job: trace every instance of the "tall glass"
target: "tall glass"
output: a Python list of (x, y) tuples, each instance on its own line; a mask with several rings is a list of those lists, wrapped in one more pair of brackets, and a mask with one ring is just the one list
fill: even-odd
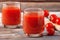
[(18, 27), (18, 26), (21, 22), (21, 11), (20, 6), (20, 2), (3, 2), (2, 15), (2, 23), (3, 23), (5, 27), (10, 28), (14, 28)]
[(30, 37), (38, 37), (42, 36), (42, 32), (44, 31), (44, 13), (42, 9), (40, 8), (28, 8), (24, 10), (24, 14), (23, 25), (23, 29), (25, 34)]

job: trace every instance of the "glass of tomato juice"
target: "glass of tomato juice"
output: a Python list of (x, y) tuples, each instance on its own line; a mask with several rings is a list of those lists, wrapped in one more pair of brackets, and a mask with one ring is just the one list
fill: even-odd
[(21, 22), (21, 11), (20, 6), (20, 2), (3, 2), (2, 13), (2, 22), (4, 26), (5, 27), (10, 28), (14, 28), (18, 27), (18, 26)]
[(44, 13), (42, 9), (40, 8), (28, 8), (24, 10), (24, 13), (23, 18), (24, 16), (23, 21), (23, 30), (25, 34), (29, 37), (38, 37), (42, 36), (42, 34), (44, 30)]

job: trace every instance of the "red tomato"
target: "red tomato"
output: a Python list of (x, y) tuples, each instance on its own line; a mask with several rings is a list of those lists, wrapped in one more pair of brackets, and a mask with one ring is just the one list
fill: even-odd
[(47, 17), (48, 17), (49, 13), (49, 11), (48, 10), (44, 10), (44, 16)]
[(60, 25), (60, 18), (57, 18), (56, 21), (57, 24)]
[(52, 23), (48, 23), (47, 22), (46, 27), (48, 34), (48, 35), (52, 36), (50, 35), (54, 35), (55, 31), (54, 26)]
[(57, 16), (54, 14), (53, 13), (50, 17), (50, 19), (54, 24), (56, 22)]

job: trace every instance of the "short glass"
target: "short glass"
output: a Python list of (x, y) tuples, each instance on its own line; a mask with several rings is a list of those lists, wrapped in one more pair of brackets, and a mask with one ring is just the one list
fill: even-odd
[(24, 13), (23, 18), (24, 16), (23, 21), (23, 29), (25, 34), (29, 37), (38, 37), (42, 36), (42, 34), (44, 30), (44, 13), (42, 9), (40, 8), (28, 8), (24, 10)]
[(4, 26), (4, 27), (9, 28), (17, 28), (18, 26), (21, 22), (21, 11), (20, 6), (20, 2), (3, 2), (2, 13), (2, 22)]

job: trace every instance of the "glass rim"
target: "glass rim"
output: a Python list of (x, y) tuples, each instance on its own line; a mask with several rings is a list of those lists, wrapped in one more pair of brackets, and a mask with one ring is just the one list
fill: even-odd
[(41, 8), (27, 8), (23, 10), (25, 11), (23, 12), (28, 12), (29, 10), (34, 11), (35, 10), (39, 11), (43, 11), (43, 9)]

